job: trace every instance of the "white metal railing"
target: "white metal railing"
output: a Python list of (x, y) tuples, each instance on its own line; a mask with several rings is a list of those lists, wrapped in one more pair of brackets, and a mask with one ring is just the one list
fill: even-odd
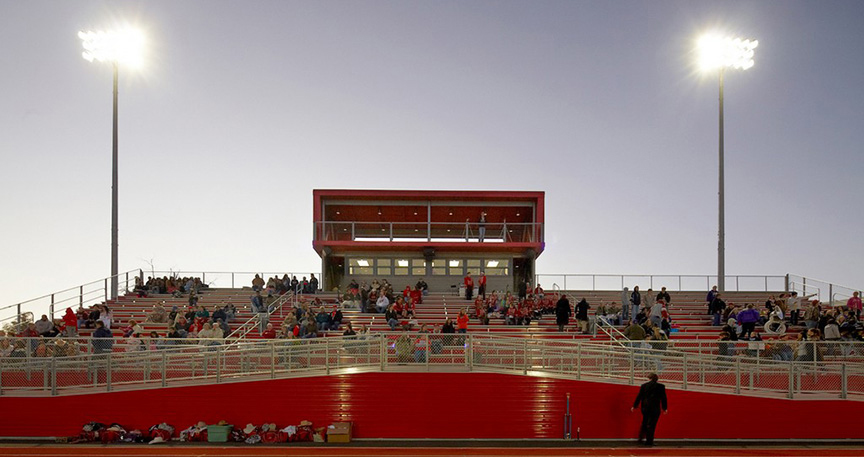
[(861, 289), (852, 288), (813, 278), (792, 274), (787, 275), (789, 284), (788, 291), (797, 291), (801, 295), (805, 295), (816, 294), (816, 298), (823, 302), (828, 302), (832, 306), (836, 306), (845, 305), (848, 298), (852, 296), (855, 291), (861, 293)]
[[(55, 395), (309, 376), (354, 373), (364, 371), (389, 372), (393, 371), (502, 372), (629, 384), (636, 384), (646, 372), (658, 372), (669, 387), (678, 389), (804, 399), (839, 398), (864, 401), (864, 364), (859, 356), (842, 359), (819, 357), (809, 360), (785, 360), (741, 354), (730, 355), (679, 350), (666, 340), (646, 344), (634, 342), (624, 347), (608, 343), (503, 337), (483, 334), (394, 333), (292, 340), (247, 340), (233, 345), (220, 340), (160, 341), (154, 349), (51, 357), (0, 357), (0, 395)], [(853, 343), (854, 350), (860, 354), (862, 345)]]
[(320, 221), (314, 223), (313, 231), (316, 241), (415, 241), (438, 242), (480, 242), (482, 237), (482, 242), (531, 243), (543, 242), (543, 223), (490, 223), (480, 224), (476, 222), (395, 222), (367, 221)]
[[(35, 315), (45, 314), (53, 319), (56, 312), (68, 307), (75, 308), (108, 301), (112, 295), (111, 286), (111, 276), (101, 279), (90, 282), (15, 304), (0, 307), (0, 316), (6, 316), (0, 320), (0, 326), (5, 322), (19, 320), (22, 314), (29, 312)], [(117, 295), (125, 294), (134, 287), (134, 278), (141, 274), (141, 270), (137, 269), (117, 274), (118, 286)]]
[[(263, 329), (274, 315), (281, 317), (284, 315), (283, 309), (287, 303), (292, 307), (296, 301), (296, 296), (292, 291), (277, 297), (271, 304), (261, 304), (267, 308), (267, 313), (255, 313), (246, 321), (239, 326), (228, 335), (226, 339), (236, 342), (244, 339), (255, 330), (263, 331)], [(266, 322), (262, 322), (262, 315), (266, 315)]]
[[(558, 284), (564, 290), (584, 290), (601, 291), (622, 290), (625, 286), (631, 289), (635, 285), (640, 285), (642, 289), (665, 287), (670, 291), (682, 291), (709, 290), (717, 283), (715, 275), (666, 275), (610, 274), (544, 274), (535, 274), (535, 284)], [(727, 275), (726, 280), (727, 291), (787, 291), (787, 277), (783, 275)]]

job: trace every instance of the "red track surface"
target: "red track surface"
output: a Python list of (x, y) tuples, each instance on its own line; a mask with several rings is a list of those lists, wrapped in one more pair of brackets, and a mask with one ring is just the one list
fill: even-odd
[(519, 456), (542, 457), (577, 456), (668, 456), (681, 457), (756, 456), (777, 457), (786, 456), (851, 457), (864, 455), (864, 449), (816, 447), (779, 448), (775, 447), (761, 448), (754, 447), (736, 448), (682, 448), (678, 447), (632, 448), (591, 448), (587, 447), (553, 448), (490, 447), (486, 448), (444, 448), (342, 447), (320, 446), (307, 447), (289, 446), (256, 446), (252, 447), (228, 446), (122, 446), (112, 445), (104, 446), (82, 445), (71, 446), (59, 445), (9, 445), (0, 447), (0, 455), (28, 457), (91, 456), (115, 457), (146, 456), (177, 457), (202, 456), (238, 457), (267, 457), (281, 455), (300, 457), (368, 457), (372, 456), (417, 457), (459, 456), (474, 457), (500, 457)]

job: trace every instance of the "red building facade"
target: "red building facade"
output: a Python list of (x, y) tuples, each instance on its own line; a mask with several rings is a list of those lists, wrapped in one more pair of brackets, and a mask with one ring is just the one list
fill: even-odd
[(518, 281), (530, 280), (534, 272), (535, 260), (544, 250), (544, 193), (516, 191), (412, 191), (387, 190), (313, 190), (314, 214), (313, 247), (322, 258), (323, 286), (324, 290), (341, 289), (352, 279), (359, 281), (385, 278), (398, 288), (424, 278), (433, 292), (444, 292), (459, 284), (467, 273), (478, 275), (482, 270), (487, 276), (489, 290), (514, 290)]

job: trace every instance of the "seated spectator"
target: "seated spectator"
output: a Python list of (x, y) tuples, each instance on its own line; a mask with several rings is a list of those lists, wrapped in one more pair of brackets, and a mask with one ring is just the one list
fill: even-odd
[[(29, 323), (18, 335), (19, 337), (26, 338), (36, 338), (40, 336), (35, 323)], [(47, 315), (46, 318), (47, 320)]]
[(389, 300), (386, 295), (382, 294), (381, 296), (377, 298), (376, 303), (376, 310), (380, 313), (381, 313), (385, 312), (390, 303)]
[[(173, 325), (168, 328), (167, 339), (182, 339), (187, 337), (187, 333), (185, 329)], [(171, 344), (176, 344), (176, 340), (175, 342), (171, 342)]]
[(260, 292), (263, 290), (265, 283), (263, 279), (257, 274), (255, 274), (255, 276), (252, 281), (252, 287), (253, 291)]
[(329, 330), (338, 330), (341, 325), (343, 319), (343, 315), (342, 311), (337, 305), (333, 305), (333, 311), (330, 312)]
[(227, 320), (227, 316), (224, 310), (217, 305), (213, 305), (213, 311), (210, 316), (211, 320), (215, 322), (219, 320), (225, 321)]
[(343, 332), (343, 336), (354, 336), (357, 334), (356, 333), (353, 329), (352, 325), (349, 321), (346, 326), (346, 330)]
[(329, 330), (331, 322), (330, 321), (330, 314), (325, 310), (323, 306), (319, 308), (317, 315), (315, 315), (315, 319), (318, 329), (324, 331)]
[(124, 338), (131, 337), (134, 333), (143, 334), (144, 330), (142, 326), (134, 319), (130, 319), (127, 323), (127, 326), (122, 329), (122, 334)]
[(385, 314), (384, 318), (391, 330), (396, 330), (400, 323), (400, 315), (396, 311), (394, 305), (390, 305), (385, 311)]
[(631, 320), (629, 325), (625, 329), (623, 333), (626, 338), (630, 340), (636, 341), (640, 341), (646, 339), (646, 332), (644, 328), (635, 320)]
[(260, 290), (257, 290), (256, 293), (251, 296), (250, 300), (253, 313), (261, 313), (266, 312), (266, 308), (265, 308), (262, 295)]
[(275, 339), (276, 337), (276, 332), (274, 328), (272, 323), (268, 323), (265, 330), (261, 333), (261, 337), (265, 339)]
[(162, 339), (156, 331), (151, 331), (148, 338), (147, 345), (149, 350), (152, 351), (163, 349), (165, 345)]
[(114, 344), (113, 335), (110, 329), (106, 327), (104, 321), (100, 320), (95, 323), (96, 328), (92, 335), (93, 337), (92, 341), (93, 351), (96, 354), (101, 354), (111, 352)]
[(222, 319), (217, 319), (213, 324), (213, 328), (221, 333), (221, 338), (226, 338), (230, 335), (231, 331), (230, 326)]
[(167, 313), (163, 305), (160, 303), (153, 306), (151, 312), (147, 316), (146, 322), (159, 323), (163, 323), (167, 322)]
[(237, 312), (235, 305), (229, 302), (228, 304), (223, 307), (223, 311), (225, 312), (226, 318), (226, 322), (230, 321), (235, 319)]
[(428, 295), (428, 286), (424, 279), (425, 278), (420, 278), (417, 283), (416, 282), (415, 288), (420, 290), (422, 295), (424, 296)]
[(12, 342), (7, 338), (2, 338), (0, 341), (0, 357), (7, 357), (11, 356), (13, 348)]
[(43, 314), (41, 318), (34, 323), (36, 332), (40, 336), (47, 336), (53, 330), (54, 326), (53, 322), (48, 319), (47, 315)]

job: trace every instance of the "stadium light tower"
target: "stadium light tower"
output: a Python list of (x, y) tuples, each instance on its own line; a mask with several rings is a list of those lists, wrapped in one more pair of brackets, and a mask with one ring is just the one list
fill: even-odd
[(144, 40), (143, 35), (140, 31), (130, 28), (124, 28), (112, 31), (78, 31), (78, 37), (82, 40), (83, 48), (82, 57), (89, 62), (97, 61), (111, 63), (113, 67), (113, 104), (112, 199), (111, 247), (111, 298), (116, 299), (118, 287), (118, 68), (121, 63), (125, 65), (137, 66), (141, 63)]
[(727, 37), (714, 34), (708, 34), (701, 37), (698, 42), (699, 64), (702, 71), (709, 72), (717, 71), (719, 75), (719, 188), (718, 197), (719, 201), (718, 258), (718, 287), (719, 291), (725, 291), (725, 217), (724, 184), (724, 75), (726, 68), (746, 70), (754, 65), (754, 50), (758, 45), (758, 41)]

